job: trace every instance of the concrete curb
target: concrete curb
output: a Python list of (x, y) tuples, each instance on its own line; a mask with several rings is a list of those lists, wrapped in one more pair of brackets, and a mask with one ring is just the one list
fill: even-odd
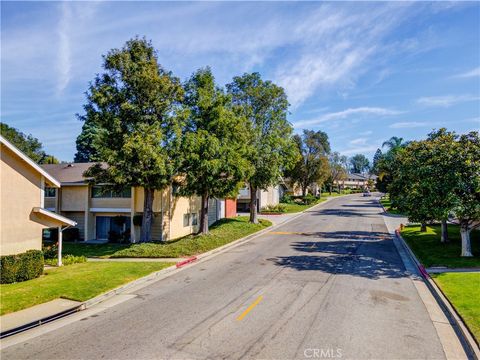
[[(121, 294), (134, 288), (139, 289), (145, 287), (185, 269), (191, 267), (187, 265), (196, 265), (224, 252), (250, 241), (260, 236), (297, 218), (305, 213), (325, 204), (338, 197), (330, 197), (324, 201), (305, 210), (279, 224), (275, 224), (259, 231), (204, 253), (189, 258), (187, 262), (181, 261), (170, 266), (115, 288), (86, 301), (74, 309), (57, 313), (29, 324), (25, 324), (1, 334), (1, 338), (5, 338), (28, 330), (41, 325), (64, 317), (77, 312), (88, 309), (117, 295)], [(342, 195), (348, 196), (353, 194)]]
[(425, 283), (440, 307), (447, 317), (466, 352), (469, 359), (473, 359), (480, 360), (480, 351), (479, 346), (460, 316), (447, 298), (425, 269), (401, 235), (399, 229), (396, 229), (395, 235), (402, 245), (422, 276), (423, 280)]

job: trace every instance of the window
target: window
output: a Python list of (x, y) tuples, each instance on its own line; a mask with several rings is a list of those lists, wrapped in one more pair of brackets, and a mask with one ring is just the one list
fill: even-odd
[(198, 214), (196, 213), (188, 213), (183, 215), (183, 225), (184, 227), (191, 226), (197, 226), (198, 224)]
[(191, 225), (194, 226), (198, 225), (198, 214), (196, 213), (191, 213)]
[(125, 189), (119, 191), (115, 190), (109, 189), (103, 186), (96, 185), (92, 187), (92, 198), (131, 198), (131, 189), (130, 187), (124, 188)]
[(56, 188), (46, 187), (44, 191), (45, 197), (48, 198), (54, 198), (56, 195)]

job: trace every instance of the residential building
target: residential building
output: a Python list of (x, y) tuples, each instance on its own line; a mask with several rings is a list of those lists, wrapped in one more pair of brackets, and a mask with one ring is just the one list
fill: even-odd
[[(87, 169), (91, 167), (94, 163), (71, 163), (67, 164), (51, 164), (43, 165), (44, 169), (60, 180), (62, 186), (61, 190), (46, 188), (45, 206), (50, 210), (71, 218), (77, 221), (81, 240), (109, 240), (130, 239), (135, 242), (140, 236), (141, 217), (143, 213), (144, 192), (142, 187), (129, 187), (119, 191), (108, 190), (105, 186), (91, 184), (83, 175)], [(162, 191), (155, 191), (153, 207), (154, 215), (152, 230), (152, 239), (160, 241), (170, 240), (197, 232), (199, 228), (199, 221), (201, 200), (198, 196), (186, 197), (177, 196), (175, 187), (171, 186)], [(224, 200), (211, 199), (209, 206), (209, 220), (210, 224), (225, 216), (227, 210), (232, 206)]]
[(348, 173), (344, 179), (334, 182), (335, 186), (339, 186), (343, 189), (349, 188), (352, 189), (366, 189), (370, 180), (375, 184), (377, 176), (373, 175), (366, 174), (366, 175), (354, 173)]
[[(8, 255), (22, 253), (28, 250), (42, 250), (42, 231), (46, 228), (58, 228), (60, 235), (65, 227), (76, 226), (76, 221), (52, 212), (45, 208), (44, 197), (45, 189), (59, 190), (61, 185), (59, 181), (3, 137), (0, 135), (0, 156), (1, 160), (0, 175), (1, 179), (0, 192), (0, 255)], [(59, 239), (61, 246), (61, 235)]]
[[(284, 188), (279, 184), (274, 186), (270, 186), (265, 190), (257, 190), (257, 210), (259, 211), (266, 206), (279, 204), (282, 192), (284, 194)], [(239, 192), (237, 199), (237, 211), (248, 211), (250, 203), (250, 189), (247, 183)]]

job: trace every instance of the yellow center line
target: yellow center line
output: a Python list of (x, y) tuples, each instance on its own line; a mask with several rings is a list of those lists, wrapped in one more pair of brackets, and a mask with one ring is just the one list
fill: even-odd
[(259, 296), (255, 301), (255, 302), (250, 305), (242, 314), (237, 317), (238, 322), (239, 321), (243, 319), (254, 307), (258, 305), (263, 298), (263, 296)]

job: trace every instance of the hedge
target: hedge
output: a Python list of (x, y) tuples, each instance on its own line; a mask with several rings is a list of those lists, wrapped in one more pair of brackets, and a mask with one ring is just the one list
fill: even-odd
[(43, 252), (39, 250), (30, 250), (25, 253), (3, 256), (0, 257), (0, 283), (2, 284), (18, 282), (24, 281), (39, 277), (43, 273), (44, 261)]

